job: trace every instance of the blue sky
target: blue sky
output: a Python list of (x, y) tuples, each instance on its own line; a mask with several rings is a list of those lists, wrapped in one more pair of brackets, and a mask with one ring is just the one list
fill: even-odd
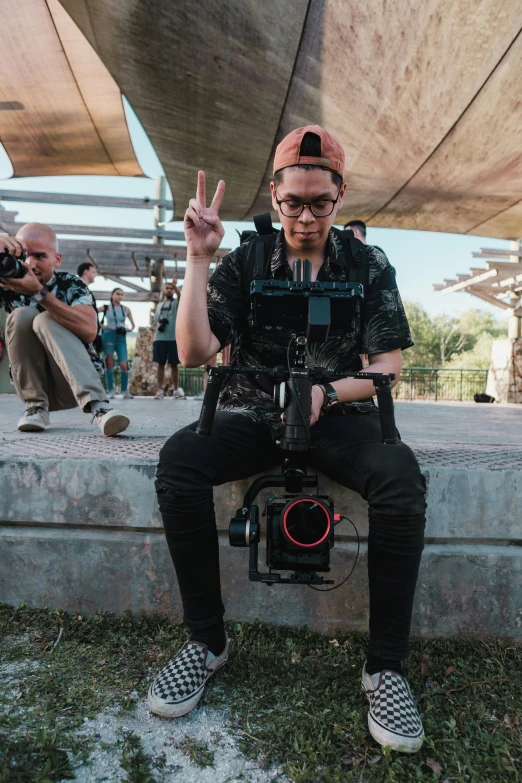
[[(487, 310), (502, 318), (501, 311), (467, 294), (442, 295), (432, 290), (432, 283), (438, 283), (459, 273), (467, 273), (471, 265), (482, 266), (480, 262), (471, 258), (471, 253), (482, 247), (509, 248), (509, 241), (449, 234), (371, 228), (367, 240), (383, 248), (397, 272), (398, 285), (403, 299), (418, 301), (433, 315), (443, 313), (454, 315), (473, 307)], [(161, 165), (144, 131), (130, 106), (126, 103), (126, 113), (135, 150), (143, 170), (152, 179), (115, 177), (89, 177), (81, 176), (9, 179), (11, 172), (10, 164), (0, 147), (0, 182), (10, 189), (137, 197), (154, 197), (155, 189), (154, 177), (163, 173)], [(5, 209), (18, 211), (18, 220), (89, 225), (152, 228), (153, 224), (152, 211), (111, 209), (2, 202)], [(242, 230), (250, 224), (226, 222), (223, 246), (229, 248), (237, 245), (236, 229)], [(132, 303), (132, 309), (137, 325), (148, 325), (149, 306), (145, 303)], [(94, 287), (100, 290), (112, 290), (114, 283), (98, 278)], [(182, 230), (182, 223), (169, 223), (169, 229)]]

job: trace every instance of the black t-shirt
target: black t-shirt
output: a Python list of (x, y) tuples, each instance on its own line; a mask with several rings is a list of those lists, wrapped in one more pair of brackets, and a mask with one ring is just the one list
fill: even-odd
[[(365, 246), (369, 268), (369, 289), (366, 293), (362, 320), (351, 334), (331, 329), (327, 341), (322, 343), (310, 343), (307, 347), (307, 366), (319, 366), (333, 372), (356, 371), (362, 368), (360, 354), (378, 354), (411, 347), (413, 343), (393, 270), (384, 253), (372, 246)], [(211, 330), (219, 340), (222, 348), (232, 342), (231, 363), (243, 366), (255, 366), (262, 369), (287, 364), (287, 351), (292, 335), (288, 330), (268, 334), (253, 329), (250, 311), (250, 297), (245, 297), (242, 279), (245, 265), (247, 244), (245, 243), (224, 257), (210, 278), (208, 285), (207, 304)], [(260, 423), (271, 425), (278, 424), (281, 409), (273, 403), (273, 385), (270, 379), (254, 375), (234, 374), (221, 392), (218, 409), (241, 413)], [(329, 237), (325, 261), (316, 278), (321, 281), (342, 281), (348, 279), (343, 247), (332, 230)], [(271, 275), (277, 279), (287, 280), (293, 279), (284, 248), (284, 233), (282, 229), (277, 236), (270, 264)], [(337, 416), (354, 406), (362, 410), (374, 409), (372, 400), (364, 399), (357, 402), (344, 403), (334, 406)]]

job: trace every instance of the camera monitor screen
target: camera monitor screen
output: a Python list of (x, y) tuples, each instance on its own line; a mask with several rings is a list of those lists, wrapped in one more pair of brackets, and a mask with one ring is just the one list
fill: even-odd
[(349, 331), (353, 330), (360, 303), (363, 298), (363, 287), (360, 283), (337, 282), (305, 282), (266, 280), (254, 280), (251, 285), (251, 302), (254, 327), (262, 329), (283, 328), (297, 333), (307, 331), (307, 324), (326, 327), (326, 333), (330, 325), (334, 329)]

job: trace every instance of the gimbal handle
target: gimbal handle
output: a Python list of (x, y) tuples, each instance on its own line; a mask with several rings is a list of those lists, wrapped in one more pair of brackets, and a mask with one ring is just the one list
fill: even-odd
[(201, 435), (210, 436), (211, 432), (220, 392), (225, 378), (224, 374), (214, 372), (215, 368), (207, 365), (208, 377), (208, 381), (204, 396), (203, 402), (197, 427), (196, 428), (196, 433)]
[[(392, 374), (372, 373), (364, 371), (341, 373), (331, 373), (318, 370), (319, 374), (323, 376), (320, 380), (337, 380), (347, 377), (372, 380), (376, 390), (383, 442), (389, 445), (400, 443), (395, 422), (393, 399), (391, 392), (391, 382), (396, 377)], [(228, 367), (211, 367), (209, 364), (206, 368), (209, 376), (198, 423), (195, 433), (207, 436), (211, 434), (213, 422), (221, 389), (226, 376), (231, 373), (254, 374), (260, 374), (259, 370), (249, 367), (232, 368)], [(279, 368), (274, 368), (270, 371), (264, 372), (272, 377), (278, 378)]]

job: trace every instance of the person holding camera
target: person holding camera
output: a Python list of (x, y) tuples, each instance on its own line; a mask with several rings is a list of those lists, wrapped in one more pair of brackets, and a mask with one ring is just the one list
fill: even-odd
[[(425, 481), (412, 450), (402, 441), (392, 447), (383, 443), (378, 410), (373, 401), (373, 381), (348, 378), (312, 386), (309, 465), (359, 494), (369, 503), (368, 570), (370, 602), (369, 643), (360, 681), (369, 701), (368, 728), (378, 743), (406, 752), (418, 751), (423, 741), (423, 725), (401, 664), (409, 655), (410, 624), (425, 527)], [(249, 477), (282, 463), (282, 454), (273, 441), (272, 431), (279, 424), (281, 412), (268, 385), (257, 374), (233, 375), (222, 391), (210, 437), (196, 434), (197, 421), (175, 433), (161, 450), (157, 472), (156, 489), (168, 546), (174, 563), (190, 638), (150, 685), (147, 704), (154, 713), (168, 717), (182, 716), (199, 702), (207, 679), (228, 660), (228, 645), (223, 620), (219, 560), (219, 544), (213, 504), (213, 486)], [(369, 275), (363, 310), (351, 332), (333, 332), (326, 342), (306, 344), (307, 364), (340, 373), (361, 370), (361, 354), (368, 354), (371, 372), (400, 375), (402, 350), (413, 344), (394, 275), (385, 254), (361, 243), (350, 261), (334, 224), (348, 185), (344, 181), (344, 153), (338, 142), (319, 125), (293, 130), (276, 148), (270, 196), (282, 226), (275, 239), (267, 269), (270, 278), (291, 281), (293, 260), (309, 259), (312, 281), (348, 281), (352, 263), (363, 263)], [(251, 324), (248, 269), (250, 239), (223, 258), (207, 284), (209, 265), (225, 234), (219, 216), (226, 183), (219, 181), (212, 203), (207, 207), (204, 172), (199, 172), (196, 198), (191, 199), (184, 221), (187, 250), (187, 265), (177, 325), (180, 358), (185, 366), (196, 367), (232, 342), (232, 365), (268, 368), (286, 364), (292, 331), (258, 332)]]
[[(109, 399), (115, 398), (114, 379), (114, 353), (116, 353), (120, 364), (121, 394), (124, 399), (133, 399), (128, 389), (128, 381), (129, 373), (128, 362), (127, 333), (133, 330), (135, 326), (130, 309), (122, 304), (124, 293), (121, 288), (114, 288), (110, 296), (110, 304), (102, 307), (97, 311), (103, 313), (101, 324), (102, 330), (102, 344), (105, 357), (105, 377)], [(130, 328), (126, 326), (127, 318), (131, 324)]]
[[(177, 285), (177, 279), (170, 282), (166, 282), (163, 287), (163, 300), (156, 309), (154, 316), (156, 330), (153, 343), (153, 362), (157, 362), (157, 391), (154, 399), (163, 399), (165, 395), (164, 386), (165, 366), (168, 361), (171, 369), (173, 388), (173, 398), (182, 399), (185, 395), (183, 390), (179, 385), (179, 360), (176, 339), (176, 324), (178, 305), (180, 298), (180, 291)], [(173, 298), (175, 293), (179, 301)]]
[(56, 233), (48, 226), (36, 222), (22, 226), (14, 238), (5, 236), (0, 239), (0, 295), (0, 302), (7, 311), (6, 338), (13, 381), (17, 394), (26, 406), (26, 411), (18, 423), (18, 430), (36, 432), (50, 429), (49, 412), (78, 407), (90, 415), (105, 436), (118, 435), (129, 426), (129, 418), (121, 412), (111, 409), (101, 381), (103, 370), (101, 359), (92, 344), (97, 332), (97, 317), (92, 296), (86, 284), (77, 276), (57, 270), (61, 262)]
[[(95, 281), (97, 274), (97, 269), (93, 262), (89, 261), (85, 262), (81, 262), (77, 268), (77, 274), (87, 286), (92, 285)], [(102, 329), (100, 324), (98, 324), (98, 329), (96, 337), (93, 343), (94, 347), (99, 354), (103, 351), (102, 336)], [(93, 301), (93, 306), (98, 314), (98, 309), (96, 299), (91, 290), (91, 294)]]

